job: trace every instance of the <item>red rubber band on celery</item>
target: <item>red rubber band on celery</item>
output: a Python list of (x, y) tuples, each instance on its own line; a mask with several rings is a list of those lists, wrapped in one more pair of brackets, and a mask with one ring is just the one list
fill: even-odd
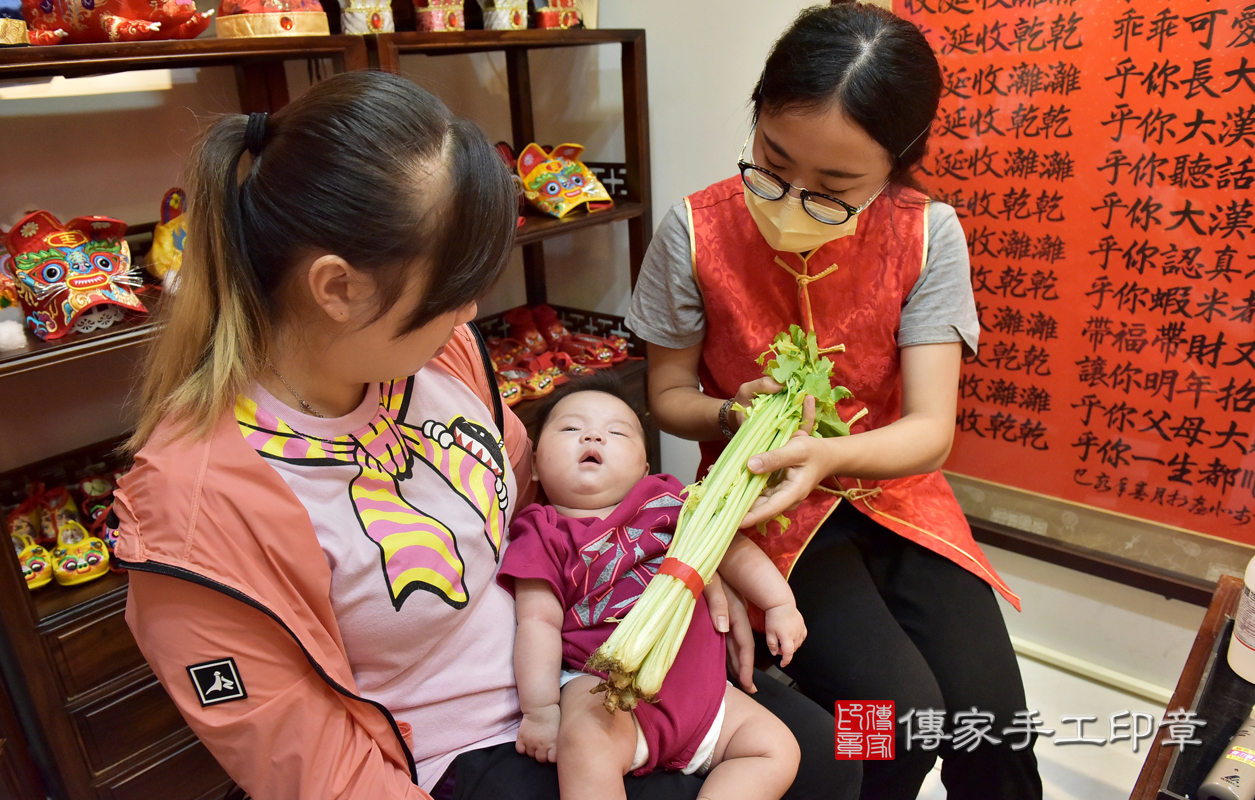
[(675, 558), (667, 557), (663, 561), (658, 570), (658, 575), (669, 575), (685, 583), (696, 598), (701, 595), (705, 587), (705, 582), (700, 575), (697, 570)]

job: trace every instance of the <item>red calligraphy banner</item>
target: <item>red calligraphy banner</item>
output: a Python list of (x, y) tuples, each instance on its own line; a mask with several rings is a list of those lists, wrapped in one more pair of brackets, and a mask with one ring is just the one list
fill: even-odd
[(982, 330), (980, 352), (963, 366), (955, 446), (946, 468), (963, 475), (1255, 545), (1255, 116), (1255, 2), (1243, 0), (894, 0), (894, 11), (920, 26), (938, 53), (944, 76), (943, 96), (922, 179), (935, 198), (955, 206), (966, 233)]

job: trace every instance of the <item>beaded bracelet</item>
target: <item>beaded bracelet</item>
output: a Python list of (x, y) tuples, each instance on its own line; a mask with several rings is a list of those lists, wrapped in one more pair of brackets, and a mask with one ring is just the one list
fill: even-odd
[(728, 421), (728, 416), (731, 409), (735, 402), (735, 398), (729, 398), (721, 406), (718, 416), (718, 421), (722, 432), (728, 440), (733, 439), (734, 432), (731, 428)]

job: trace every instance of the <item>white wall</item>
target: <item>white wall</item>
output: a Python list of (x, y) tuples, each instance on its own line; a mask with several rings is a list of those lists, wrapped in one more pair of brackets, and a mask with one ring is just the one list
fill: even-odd
[(1023, 611), (1019, 612), (999, 597), (1009, 633), (1032, 643), (1105, 668), (1170, 691), (1175, 685), (1205, 613), (1204, 608), (995, 548), (985, 547), (984, 551), (1001, 576), (1021, 598)]
[[(749, 97), (772, 43), (802, 8), (815, 4), (804, 0), (703, 0), (678, 3), (666, 0), (602, 0), (601, 27), (645, 28), (647, 35), (654, 220), (660, 222), (667, 209), (687, 195), (735, 173), (735, 160), (749, 132)], [(698, 460), (697, 445), (663, 434), (662, 468), (688, 481), (695, 476)]]

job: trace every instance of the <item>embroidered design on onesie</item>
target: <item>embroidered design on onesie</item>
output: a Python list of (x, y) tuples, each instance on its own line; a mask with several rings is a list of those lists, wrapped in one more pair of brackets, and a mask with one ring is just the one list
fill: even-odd
[(359, 474), (349, 483), (349, 495), (364, 535), (378, 546), (382, 571), (394, 608), (399, 611), (412, 591), (432, 592), (453, 608), (464, 608), (470, 600), (464, 577), (465, 566), (455, 534), (439, 519), (411, 504), (403, 495), (399, 485), (413, 476), (416, 460), (431, 469), (484, 521), (484, 534), (498, 561), (506, 523), (506, 462), (502, 440), (481, 423), (460, 415), (443, 424), (429, 419), (419, 428), (403, 422), (414, 390), (414, 377), (381, 386), (379, 409), (368, 424), (351, 433), (330, 439), (300, 433), (244, 396), (237, 397), (236, 416), (243, 437), (262, 457), (304, 466), (357, 465)]

